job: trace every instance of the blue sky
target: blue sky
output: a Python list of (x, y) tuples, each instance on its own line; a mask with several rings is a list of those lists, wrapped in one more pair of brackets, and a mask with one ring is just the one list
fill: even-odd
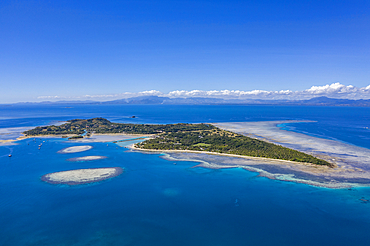
[[(315, 86), (321, 89), (327, 85), (331, 88), (342, 86), (341, 91), (353, 88), (362, 93), (350, 94), (352, 98), (370, 98), (370, 37), (370, 1), (353, 0), (349, 1), (335, 0), (295, 0), (223, 1), (219, 0), (207, 1), (200, 0), (194, 1), (62, 1), (14, 1), (2, 0), (0, 6), (0, 103), (47, 100), (96, 98), (100, 100), (139, 95), (144, 91), (155, 90), (154, 94), (168, 95), (174, 91), (209, 91), (236, 90), (245, 92), (258, 90), (265, 91), (289, 90), (293, 92), (304, 92)], [(348, 96), (342, 93), (341, 97)]]

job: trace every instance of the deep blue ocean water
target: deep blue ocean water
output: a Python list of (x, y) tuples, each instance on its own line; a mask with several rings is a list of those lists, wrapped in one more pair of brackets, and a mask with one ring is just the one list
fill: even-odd
[[(320, 188), (302, 184), (272, 180), (261, 177), (256, 173), (240, 169), (213, 170), (201, 168), (192, 168), (196, 162), (175, 162), (162, 159), (160, 154), (148, 154), (129, 152), (113, 143), (92, 143), (93, 149), (85, 152), (70, 154), (57, 154), (58, 150), (70, 146), (81, 145), (58, 139), (19, 140), (18, 145), (0, 146), (0, 245), (297, 245), (370, 245), (370, 204), (359, 199), (370, 199), (370, 188), (334, 189)], [(35, 105), (19, 106), (0, 106), (0, 129), (12, 127), (28, 127), (50, 124), (75, 118), (104, 117), (116, 122), (153, 123), (258, 121), (275, 120), (308, 120), (316, 122), (283, 125), (285, 129), (344, 142), (370, 149), (370, 112), (370, 108), (329, 107), (221, 106), (115, 105), (73, 105), (45, 106)], [(52, 172), (83, 168), (108, 167), (121, 166), (125, 171), (119, 177), (93, 184), (76, 186), (51, 185), (39, 180), (42, 175)], [(70, 162), (65, 159), (87, 155), (101, 155), (109, 158), (96, 161), (82, 162)], [(43, 141), (43, 146), (39, 151), (37, 146)], [(5, 139), (10, 135), (1, 135)]]

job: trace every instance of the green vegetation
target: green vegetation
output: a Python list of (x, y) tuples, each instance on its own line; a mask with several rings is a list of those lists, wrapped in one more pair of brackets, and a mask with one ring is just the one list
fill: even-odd
[(137, 124), (129, 124), (113, 123), (106, 119), (102, 118), (95, 118), (91, 119), (77, 119), (66, 121), (68, 122), (60, 126), (50, 125), (52, 126), (39, 127), (23, 132), (26, 136), (49, 135), (61, 135), (72, 134), (81, 135), (86, 131), (88, 136), (91, 133), (99, 133), (103, 134), (116, 133), (139, 134), (159, 134), (165, 132), (182, 132), (192, 130), (207, 130), (215, 128), (213, 126), (205, 124), (182, 124), (184, 123), (177, 124), (159, 125)]
[(194, 146), (205, 147), (207, 147), (211, 146), (211, 144), (199, 143), (198, 143), (196, 144), (192, 145)]
[(38, 127), (24, 132), (25, 136), (48, 135), (59, 135), (74, 134), (79, 135), (68, 139), (82, 138), (81, 134), (86, 133), (86, 137), (93, 133), (115, 133), (138, 134), (153, 134), (157, 136), (136, 145), (139, 148), (145, 149), (168, 150), (183, 150), (206, 151), (220, 153), (242, 155), (256, 157), (261, 157), (286, 160), (311, 163), (319, 165), (333, 166), (325, 161), (304, 153), (278, 145), (251, 138), (238, 134), (220, 129), (212, 125), (206, 124), (186, 124), (182, 123), (178, 124), (157, 125), (137, 124), (129, 124), (113, 123), (103, 118), (94, 118), (92, 119), (79, 119), (71, 120), (64, 124), (59, 126), (53, 126)]
[(169, 150), (181, 150), (204, 151), (229, 154), (242, 155), (256, 157), (260, 157), (310, 163), (321, 165), (333, 166), (326, 161), (325, 161), (304, 153), (278, 145), (247, 137), (242, 135), (227, 131), (215, 127), (211, 130), (198, 130), (183, 132), (175, 132), (163, 133), (152, 139), (137, 144), (138, 148), (146, 149)]
[(80, 135), (76, 135), (78, 136), (73, 136), (68, 138), (68, 140), (79, 139), (84, 137)]

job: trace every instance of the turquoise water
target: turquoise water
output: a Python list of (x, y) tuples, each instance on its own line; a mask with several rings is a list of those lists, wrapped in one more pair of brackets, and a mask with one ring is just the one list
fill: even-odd
[[(288, 130), (292, 130), (316, 136), (338, 140), (346, 142), (363, 147), (370, 148), (370, 108), (362, 107), (317, 107), (285, 106), (257, 106), (203, 105), (199, 106), (179, 105), (60, 105), (56, 106), (38, 105), (30, 105), (26, 106), (22, 105), (5, 106), (0, 105), (0, 129), (11, 127), (25, 127), (52, 124), (74, 118), (81, 118), (104, 117), (116, 122), (139, 123), (155, 123), (159, 124), (185, 122), (191, 123), (210, 122), (266, 121), (277, 120), (310, 120), (316, 122), (300, 124), (291, 124)], [(6, 135), (0, 135), (0, 139), (11, 138)], [(130, 118), (133, 114), (137, 118)]]
[[(213, 170), (201, 168), (191, 168), (198, 163), (171, 161), (162, 159), (160, 154), (147, 154), (131, 152), (113, 143), (92, 143), (93, 149), (84, 152), (71, 154), (57, 154), (58, 150), (79, 144), (64, 141), (60, 139), (25, 139), (12, 146), (0, 146), (0, 245), (369, 245), (370, 205), (360, 199), (370, 199), (370, 188), (341, 189), (335, 190), (267, 179), (243, 169), (233, 169)], [(290, 130), (305, 132), (312, 135), (345, 141), (360, 146), (364, 138), (370, 136), (359, 127), (368, 123), (370, 110), (366, 108), (330, 108), (270, 107), (194, 106), (98, 106), (94, 105), (71, 108), (36, 107), (0, 108), (0, 128), (34, 126), (74, 118), (103, 117), (122, 122), (159, 123), (190, 122), (207, 122), (265, 120), (315, 120), (315, 123), (294, 124)], [(75, 186), (53, 185), (42, 182), (39, 177), (47, 173), (75, 169), (114, 166), (124, 167), (124, 173), (118, 177), (94, 184)], [(70, 162), (65, 159), (87, 155), (100, 155), (108, 158), (95, 161), (79, 162)], [(324, 127), (329, 128), (325, 135), (319, 133)], [(138, 119), (129, 119), (130, 115), (136, 115)], [(44, 146), (38, 151), (38, 146), (42, 141)], [(8, 158), (10, 152), (14, 157)]]

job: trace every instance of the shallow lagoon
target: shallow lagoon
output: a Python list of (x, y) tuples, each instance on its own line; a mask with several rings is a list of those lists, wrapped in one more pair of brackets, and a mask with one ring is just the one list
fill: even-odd
[[(273, 245), (367, 245), (370, 240), (368, 229), (370, 225), (370, 204), (361, 201), (362, 197), (369, 200), (370, 188), (341, 189), (337, 190), (313, 187), (306, 185), (268, 179), (243, 169), (232, 169), (214, 170), (202, 168), (191, 168), (198, 163), (173, 161), (164, 160), (159, 154), (147, 154), (131, 152), (113, 143), (89, 143), (93, 148), (83, 153), (61, 154), (56, 153), (63, 148), (79, 145), (59, 139), (45, 139), (41, 150), (36, 149), (41, 140), (25, 139), (15, 146), (0, 146), (0, 224), (3, 225), (0, 234), (0, 245)], [(42, 182), (39, 177), (47, 173), (73, 169), (106, 167), (119, 166), (125, 168), (125, 173), (112, 179), (93, 184), (77, 186), (52, 185)], [(69, 162), (67, 159), (86, 155), (108, 156), (106, 159), (87, 162)], [(7, 156), (10, 151), (13, 155), (12, 159)]]

